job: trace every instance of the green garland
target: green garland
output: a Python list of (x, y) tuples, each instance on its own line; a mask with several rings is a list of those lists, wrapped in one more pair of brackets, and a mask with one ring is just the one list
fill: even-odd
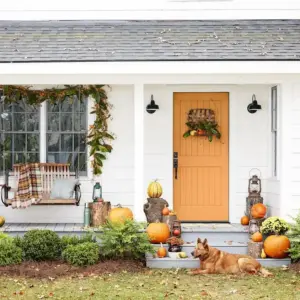
[(38, 105), (47, 100), (53, 104), (64, 101), (67, 98), (72, 99), (75, 95), (82, 99), (90, 96), (94, 98), (95, 104), (91, 113), (96, 115), (96, 117), (93, 125), (90, 125), (87, 137), (87, 143), (90, 147), (90, 156), (94, 174), (99, 176), (102, 172), (103, 162), (106, 158), (106, 154), (111, 152), (113, 148), (108, 143), (114, 139), (113, 135), (108, 130), (107, 120), (110, 118), (110, 110), (111, 106), (108, 101), (106, 92), (103, 87), (105, 85), (77, 85), (73, 86), (69, 85), (65, 85), (64, 88), (54, 88), (39, 90), (34, 90), (29, 86), (0, 85), (0, 89), (3, 89), (4, 97), (3, 95), (4, 102), (9, 103), (17, 102), (23, 99), (30, 105)]

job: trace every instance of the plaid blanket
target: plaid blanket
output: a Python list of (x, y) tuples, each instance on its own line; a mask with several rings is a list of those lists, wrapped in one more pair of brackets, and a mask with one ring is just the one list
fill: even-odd
[(12, 199), (12, 208), (26, 208), (38, 202), (42, 199), (42, 180), (40, 168), (38, 163), (33, 163), (31, 164), (25, 164), (20, 167), (19, 172), (18, 187), (17, 192), (14, 199)]

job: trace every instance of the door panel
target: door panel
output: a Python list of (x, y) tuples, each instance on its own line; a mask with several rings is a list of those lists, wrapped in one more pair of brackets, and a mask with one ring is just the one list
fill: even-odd
[[(178, 179), (175, 179), (174, 173), (174, 209), (177, 213), (180, 220), (185, 221), (228, 221), (229, 216), (228, 207), (228, 132), (229, 106), (228, 108), (229, 97), (228, 93), (174, 93), (174, 134), (173, 138), (174, 146), (174, 152), (178, 152)], [(190, 109), (195, 109), (198, 108), (210, 109), (214, 110), (221, 134), (221, 140), (214, 139), (210, 144), (206, 137), (193, 137), (183, 138), (183, 135), (186, 130), (187, 114)]]

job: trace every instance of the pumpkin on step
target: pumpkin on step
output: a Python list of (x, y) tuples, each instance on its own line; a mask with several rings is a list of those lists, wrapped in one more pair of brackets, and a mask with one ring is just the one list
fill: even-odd
[(5, 218), (2, 216), (0, 216), (0, 227), (2, 227), (5, 223)]
[(156, 179), (155, 181), (151, 182), (148, 187), (147, 192), (149, 197), (152, 198), (160, 198), (162, 194), (163, 190), (161, 185), (160, 184)]
[(170, 210), (165, 206), (163, 210), (162, 211), (162, 215), (166, 216), (170, 214)]
[(251, 214), (253, 218), (258, 219), (262, 218), (266, 215), (267, 209), (265, 205), (261, 203), (256, 203), (258, 204), (253, 205), (251, 209)]
[(123, 207), (120, 205), (116, 205), (118, 206), (110, 210), (109, 215), (109, 220), (113, 223), (124, 223), (126, 219), (132, 220), (133, 218), (133, 214), (131, 210), (129, 208)]
[(241, 220), (241, 224), (244, 225), (249, 225), (249, 220), (250, 222), (248, 215), (247, 217), (246, 215), (242, 217)]
[(163, 246), (161, 242), (160, 244), (160, 249), (159, 247), (157, 251), (157, 255), (159, 258), (163, 258), (166, 257), (167, 253), (167, 251)]
[(263, 238), (262, 234), (259, 232), (255, 232), (251, 237), (252, 241), (255, 242), (262, 242)]
[(170, 233), (168, 225), (165, 223), (155, 222), (157, 223), (150, 223), (146, 231), (148, 235), (150, 241), (155, 244), (160, 243), (166, 243), (166, 240), (170, 237)]
[(265, 241), (264, 242), (264, 250), (267, 256), (271, 257), (272, 258), (284, 258), (288, 256), (287, 250), (290, 248), (290, 242), (288, 238), (286, 236), (282, 235), (272, 235), (268, 237), (267, 237)]

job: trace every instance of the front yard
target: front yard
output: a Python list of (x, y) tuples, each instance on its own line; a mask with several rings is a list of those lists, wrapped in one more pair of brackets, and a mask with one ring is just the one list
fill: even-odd
[(271, 270), (275, 273), (273, 278), (265, 278), (257, 276), (210, 275), (204, 276), (192, 276), (188, 274), (186, 270), (154, 270), (144, 269), (131, 272), (121, 264), (119, 272), (113, 273), (106, 272), (101, 275), (98, 271), (97, 276), (90, 268), (88, 272), (74, 273), (70, 272), (67, 276), (58, 278), (45, 276), (43, 279), (18, 277), (14, 276), (4, 276), (0, 277), (0, 299), (24, 299), (28, 300), (33, 299), (94, 299), (105, 300), (113, 299), (136, 300), (151, 299), (155, 300), (164, 299), (186, 299), (188, 300), (197, 299), (272, 299), (289, 300), (300, 299), (300, 274), (293, 271), (283, 270)]

